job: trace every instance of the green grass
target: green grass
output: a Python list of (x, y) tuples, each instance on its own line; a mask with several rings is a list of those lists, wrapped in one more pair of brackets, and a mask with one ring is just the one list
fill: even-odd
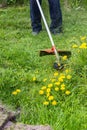
[[(50, 84), (52, 79), (54, 78), (54, 73), (58, 71), (53, 69), (53, 64), (56, 60), (55, 56), (48, 56), (40, 57), (38, 52), (42, 49), (47, 48), (52, 48), (44, 26), (43, 24), (43, 30), (40, 34), (36, 36), (32, 36), (31, 23), (30, 25), (29, 6), (24, 6), (22, 7), (9, 7), (5, 9), (0, 9), (0, 98), (2, 102), (9, 105), (14, 109), (21, 108), (21, 115), (18, 121), (28, 124), (48, 124), (55, 130), (86, 130), (87, 128), (86, 117), (87, 119), (87, 111), (86, 109), (87, 105), (86, 100), (87, 94), (86, 96), (87, 86), (87, 49), (72, 48), (73, 44), (80, 45), (85, 42), (87, 47), (87, 11), (84, 9), (75, 10), (75, 9), (68, 11), (68, 12), (62, 8), (63, 16), (63, 23), (64, 33), (59, 35), (52, 35), (56, 46), (58, 48), (67, 50), (71, 50), (72, 54), (71, 58), (66, 62), (67, 64), (64, 70), (57, 73), (65, 73), (66, 68), (72, 70), (69, 74), (73, 77), (68, 81), (67, 79), (63, 82), (67, 84), (66, 89), (70, 90), (71, 94), (66, 97), (65, 92), (60, 91), (56, 94), (52, 88), (52, 94), (55, 96), (58, 103), (56, 106), (49, 105), (44, 107), (43, 102), (47, 97), (39, 95), (39, 91), (42, 86)], [(16, 89), (20, 89), (22, 91), (16, 95), (11, 95)], [(80, 40), (82, 36), (86, 36), (86, 40)], [(48, 23), (50, 23), (49, 18), (45, 12)], [(43, 82), (46, 77), (47, 81)], [(58, 77), (55, 77), (56, 81), (57, 81)], [(36, 78), (35, 82), (32, 78)]]

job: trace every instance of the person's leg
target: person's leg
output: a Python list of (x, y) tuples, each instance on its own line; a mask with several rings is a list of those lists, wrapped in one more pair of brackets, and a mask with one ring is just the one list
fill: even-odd
[[(32, 30), (33, 32), (37, 32), (37, 33), (42, 30), (41, 20), (41, 16), (38, 6), (36, 2), (36, 0), (30, 0), (30, 12), (31, 22)], [(39, 0), (39, 1), (41, 5), (41, 1), (43, 0)]]
[(62, 27), (62, 14), (60, 5), (60, 1), (58, 0), (48, 0), (49, 4), (50, 15), (51, 19), (50, 31), (55, 34), (58, 33), (60, 33), (62, 30), (61, 31)]

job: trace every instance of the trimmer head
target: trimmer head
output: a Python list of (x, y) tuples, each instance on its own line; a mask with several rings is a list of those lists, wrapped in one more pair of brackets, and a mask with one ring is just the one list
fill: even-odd
[[(41, 50), (40, 52), (40, 56), (51, 55), (55, 55), (54, 50), (52, 49), (44, 49), (46, 50)], [(61, 56), (67, 55), (68, 59), (71, 55), (71, 51), (61, 50), (57, 50), (58, 54)]]
[(55, 62), (53, 66), (54, 69), (58, 70), (62, 70), (64, 67), (64, 65), (59, 63)]

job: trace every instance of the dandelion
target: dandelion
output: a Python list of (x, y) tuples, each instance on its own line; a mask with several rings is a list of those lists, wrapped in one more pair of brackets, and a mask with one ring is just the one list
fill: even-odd
[(33, 81), (36, 81), (36, 77), (33, 77)]
[(42, 91), (41, 89), (39, 92), (40, 95), (43, 95), (44, 93), (43, 89)]
[(59, 88), (57, 87), (55, 87), (55, 91), (59, 91)]
[(67, 79), (71, 79), (72, 76), (71, 75), (67, 75), (66, 79), (67, 77)]
[(58, 62), (58, 66), (61, 66), (60, 62), (59, 64)]
[(63, 60), (67, 60), (67, 56), (66, 55), (62, 57)]
[(67, 95), (69, 95), (71, 93), (68, 89), (65, 93)]
[(79, 48), (86, 49), (87, 48), (87, 44), (86, 43), (82, 43)]
[(50, 88), (47, 88), (47, 93), (48, 93), (52, 90)]
[(52, 82), (55, 82), (55, 79), (51, 79)]
[(58, 79), (60, 81), (58, 82), (63, 82), (63, 79), (61, 75)]
[(15, 91), (11, 93), (13, 94), (11, 95), (17, 95), (17, 92)]
[(78, 48), (78, 45), (75, 44), (71, 47), (74, 48)]
[(82, 42), (84, 40), (86, 40), (86, 36), (85, 36), (81, 37)]
[(63, 90), (65, 90), (65, 84), (62, 84), (60, 89)]
[(54, 84), (48, 84), (48, 86), (50, 89), (53, 85)]
[(64, 76), (66, 75), (62, 74), (59, 76), (63, 79), (66, 77)]
[(47, 97), (51, 96), (50, 95), (49, 91), (47, 94)]
[(54, 99), (54, 97), (53, 96), (49, 96), (48, 99), (50, 101)]
[(61, 87), (65, 87), (65, 84), (61, 84)]
[(55, 82), (54, 84), (58, 86), (60, 85), (60, 82)]
[(63, 90), (61, 91), (65, 90), (65, 87), (61, 87), (60, 90)]
[(57, 105), (57, 103), (55, 99), (53, 102), (52, 100), (52, 104), (53, 106)]
[(68, 73), (70, 72), (70, 69), (66, 69), (65, 72)]
[(19, 93), (22, 91), (19, 89), (17, 89), (16, 92)]
[(58, 76), (58, 72), (56, 72), (55, 71), (54, 76)]
[(46, 88), (46, 86), (44, 86), (40, 89), (45, 90)]
[(47, 80), (47, 78), (43, 79), (43, 82), (46, 82)]
[(65, 75), (62, 75), (61, 78), (64, 79), (65, 79)]
[(44, 101), (43, 104), (45, 105), (49, 105), (49, 102), (48, 101)]

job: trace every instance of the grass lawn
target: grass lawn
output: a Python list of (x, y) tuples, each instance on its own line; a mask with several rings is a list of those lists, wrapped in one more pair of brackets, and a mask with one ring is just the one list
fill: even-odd
[[(63, 71), (58, 71), (53, 68), (53, 64), (56, 60), (55, 56), (47, 56), (39, 57), (39, 50), (52, 47), (45, 29), (43, 24), (43, 30), (40, 34), (36, 36), (32, 36), (32, 33), (29, 12), (29, 6), (25, 6), (21, 7), (9, 7), (5, 9), (0, 9), (0, 100), (4, 103), (11, 106), (11, 108), (15, 110), (20, 108), (21, 112), (20, 119), (19, 117), (18, 121), (28, 124), (48, 124), (55, 130), (87, 130), (87, 100), (86, 102), (87, 94), (87, 10), (80, 8), (78, 10), (74, 9), (68, 10), (62, 9), (63, 15), (63, 23), (64, 33), (57, 35), (52, 35), (55, 43), (56, 47), (60, 49), (69, 50), (72, 52), (72, 56), (67, 60), (67, 56), (61, 57), (63, 63), (65, 63), (65, 67)], [(47, 17), (48, 13), (48, 9), (46, 14), (45, 12), (48, 23), (50, 23), (49, 17)]]

